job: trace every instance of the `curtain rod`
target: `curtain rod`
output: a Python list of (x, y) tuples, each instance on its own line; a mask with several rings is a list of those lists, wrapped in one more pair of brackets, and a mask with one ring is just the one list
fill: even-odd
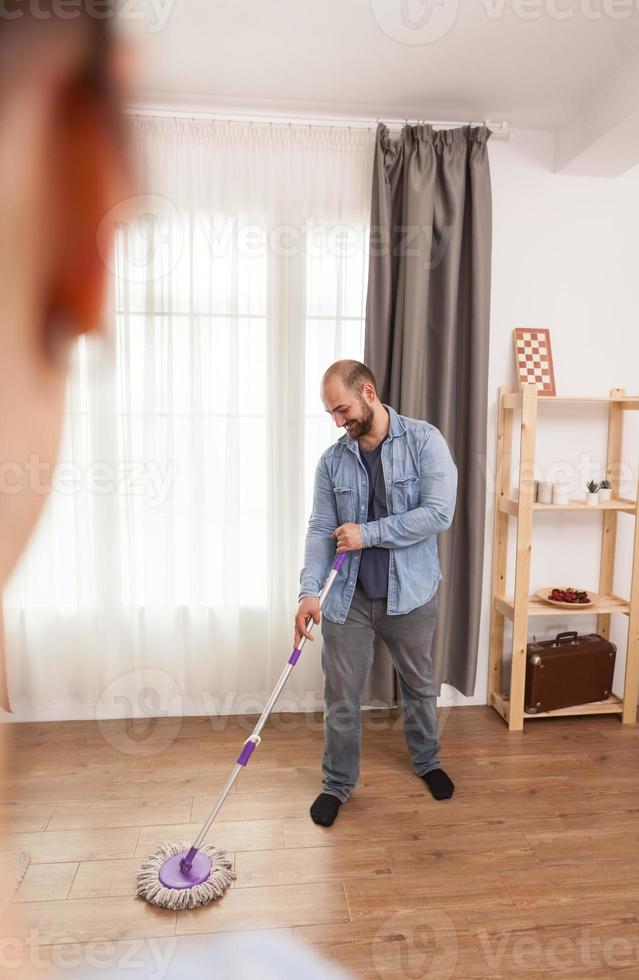
[(422, 119), (395, 119), (387, 120), (362, 117), (331, 117), (319, 115), (300, 115), (268, 114), (257, 112), (244, 112), (217, 110), (181, 109), (166, 107), (144, 106), (132, 106), (126, 109), (127, 114), (138, 116), (186, 119), (227, 122), (260, 123), (267, 125), (327, 127), (351, 129), (375, 129), (379, 122), (384, 122), (390, 130), (401, 130), (404, 125), (429, 124), (438, 128), (460, 127), (465, 125), (478, 126), (486, 126), (493, 131), (492, 139), (511, 140), (512, 134), (506, 121), (494, 123), (488, 119), (474, 122), (457, 120), (453, 121)]

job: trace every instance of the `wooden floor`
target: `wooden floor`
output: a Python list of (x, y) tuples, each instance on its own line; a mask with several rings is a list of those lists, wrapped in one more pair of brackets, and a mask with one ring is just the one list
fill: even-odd
[[(560, 971), (567, 977), (639, 976), (639, 726), (623, 726), (615, 716), (537, 720), (521, 734), (511, 733), (488, 706), (442, 711), (442, 762), (458, 787), (452, 801), (435, 802), (410, 770), (397, 714), (367, 714), (363, 731), (362, 783), (330, 831), (313, 825), (307, 809), (319, 788), (322, 737), (320, 717), (289, 715), (274, 718), (261, 745), (227, 801), (208, 839), (233, 854), (237, 880), (221, 901), (204, 909), (178, 914), (155, 909), (135, 897), (135, 869), (160, 840), (194, 837), (251, 727), (245, 720), (168, 719), (126, 727), (120, 722), (7, 725), (8, 768), (3, 783), (4, 851), (27, 852), (31, 861), (2, 929), (28, 945), (25, 958), (76, 963), (102, 939), (116, 962), (140, 948), (179, 951), (210, 942), (206, 934), (253, 929), (302, 940), (358, 978), (542, 976)], [(151, 976), (151, 972), (130, 970), (123, 976)]]

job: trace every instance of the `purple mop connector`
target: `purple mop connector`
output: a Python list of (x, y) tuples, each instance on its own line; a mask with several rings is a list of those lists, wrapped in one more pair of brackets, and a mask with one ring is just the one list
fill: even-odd
[(186, 874), (190, 871), (192, 866), (193, 860), (197, 853), (198, 853), (198, 849), (192, 846), (189, 851), (181, 858), (180, 863), (180, 869)]
[(247, 765), (253, 752), (256, 747), (256, 743), (250, 740), (247, 740), (244, 745), (242, 750), (236, 762), (236, 764), (243, 766)]
[(341, 569), (346, 559), (348, 552), (343, 552), (338, 555), (337, 556), (335, 561), (332, 567), (333, 570), (338, 571)]

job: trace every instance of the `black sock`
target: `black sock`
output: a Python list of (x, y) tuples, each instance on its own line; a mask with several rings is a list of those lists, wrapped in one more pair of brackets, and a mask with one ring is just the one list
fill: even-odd
[(322, 793), (315, 800), (310, 809), (310, 814), (313, 821), (317, 824), (328, 827), (332, 825), (337, 816), (342, 801), (330, 794)]
[(431, 793), (436, 800), (448, 799), (453, 795), (455, 786), (453, 782), (443, 770), (438, 768), (425, 773), (421, 778), (425, 781)]

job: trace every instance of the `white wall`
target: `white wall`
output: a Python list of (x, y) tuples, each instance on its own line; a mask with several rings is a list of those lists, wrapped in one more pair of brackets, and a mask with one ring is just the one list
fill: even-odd
[[(442, 690), (441, 704), (486, 703), (493, 523), (493, 483), (497, 414), (498, 386), (515, 384), (512, 329), (519, 326), (550, 328), (558, 395), (607, 395), (611, 387), (625, 387), (628, 393), (639, 394), (639, 337), (637, 306), (637, 264), (639, 252), (639, 167), (614, 180), (553, 174), (553, 141), (551, 133), (518, 131), (511, 142), (489, 142), (493, 197), (493, 262), (489, 381), (488, 470), (483, 601), (477, 681), (474, 698), (464, 698), (447, 687)], [(598, 590), (601, 515), (570, 513), (563, 515), (535, 514), (530, 591), (549, 585), (572, 585)], [(537, 448), (541, 479), (576, 478), (575, 497), (581, 494), (583, 480), (590, 478), (583, 465), (590, 462), (595, 466), (594, 478), (603, 476), (607, 428), (605, 407), (545, 406), (538, 429)], [(615, 592), (628, 596), (633, 517), (620, 514)], [(550, 617), (529, 620), (529, 631), (540, 639), (563, 629), (595, 630), (595, 617)], [(635, 497), (639, 452), (639, 419), (628, 413), (623, 457), (632, 462), (632, 477), (624, 495)], [(614, 690), (620, 691), (627, 629), (627, 617), (613, 617), (613, 640), (619, 646)], [(511, 550), (509, 593), (514, 582)], [(511, 518), (511, 545), (515, 535), (515, 520)], [(506, 623), (507, 650), (511, 633)], [(515, 464), (518, 458), (518, 443), (515, 439)]]

